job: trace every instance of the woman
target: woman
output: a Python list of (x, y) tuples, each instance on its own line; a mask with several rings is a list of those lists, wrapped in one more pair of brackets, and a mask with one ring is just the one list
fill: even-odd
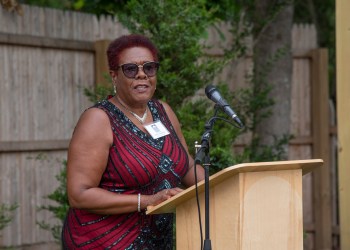
[[(150, 205), (156, 205), (183, 191), (179, 186), (187, 187), (195, 184), (193, 159), (190, 155), (176, 116), (168, 104), (152, 98), (156, 88), (156, 76), (159, 65), (157, 50), (150, 40), (140, 35), (129, 35), (120, 37), (111, 43), (107, 52), (109, 67), (116, 94), (108, 99), (98, 103), (83, 113), (74, 131), (68, 153), (67, 176), (67, 189), (70, 208), (65, 221), (62, 234), (63, 248), (68, 249), (172, 249), (172, 214), (146, 216), (145, 209)], [(204, 171), (200, 166), (197, 170), (198, 181), (204, 179)]]

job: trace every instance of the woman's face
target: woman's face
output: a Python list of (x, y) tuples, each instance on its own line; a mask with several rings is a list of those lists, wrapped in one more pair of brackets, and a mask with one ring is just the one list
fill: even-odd
[[(116, 84), (118, 96), (129, 106), (142, 106), (146, 104), (152, 97), (155, 91), (157, 81), (156, 76), (147, 76), (140, 66), (135, 78), (129, 78), (125, 76), (120, 66), (119, 69), (115, 71), (111, 71), (111, 75), (114, 79)], [(120, 56), (119, 65), (121, 65), (129, 63), (133, 63), (138, 65), (142, 65), (147, 62), (153, 62), (154, 60), (152, 53), (146, 48), (140, 47), (134, 47), (123, 50)]]

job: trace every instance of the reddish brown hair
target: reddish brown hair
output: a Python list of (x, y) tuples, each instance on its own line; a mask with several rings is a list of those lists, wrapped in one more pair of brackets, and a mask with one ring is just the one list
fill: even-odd
[(107, 57), (110, 71), (111, 70), (116, 70), (118, 66), (120, 58), (120, 55), (123, 50), (134, 47), (142, 47), (148, 49), (149, 49), (153, 56), (155, 61), (158, 61), (158, 51), (154, 44), (152, 43), (150, 39), (142, 35), (138, 34), (133, 34), (129, 35), (125, 35), (118, 38), (111, 42), (107, 50)]

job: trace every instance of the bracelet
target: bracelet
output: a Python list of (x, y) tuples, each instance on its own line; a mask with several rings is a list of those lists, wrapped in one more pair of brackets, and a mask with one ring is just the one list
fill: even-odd
[(137, 208), (138, 212), (141, 212), (141, 195), (142, 194), (138, 193), (138, 204)]

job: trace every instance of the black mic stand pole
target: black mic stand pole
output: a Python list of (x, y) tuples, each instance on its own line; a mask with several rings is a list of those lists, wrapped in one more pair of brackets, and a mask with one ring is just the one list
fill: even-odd
[(196, 156), (195, 160), (195, 164), (199, 163), (200, 164), (204, 167), (205, 173), (205, 229), (205, 237), (203, 250), (210, 250), (212, 249), (211, 245), (210, 234), (210, 227), (209, 222), (210, 224), (209, 205), (209, 168), (210, 164), (209, 145), (210, 140), (213, 129), (212, 129), (215, 121), (216, 115), (220, 107), (217, 105), (215, 105), (215, 112), (214, 117), (211, 118), (205, 125), (205, 131), (202, 137), (201, 147), (197, 153)]
[(209, 205), (209, 173), (210, 159), (209, 154), (205, 156), (203, 164), (205, 171), (205, 231), (204, 250), (210, 250), (212, 249), (211, 245), (210, 234), (210, 226)]

